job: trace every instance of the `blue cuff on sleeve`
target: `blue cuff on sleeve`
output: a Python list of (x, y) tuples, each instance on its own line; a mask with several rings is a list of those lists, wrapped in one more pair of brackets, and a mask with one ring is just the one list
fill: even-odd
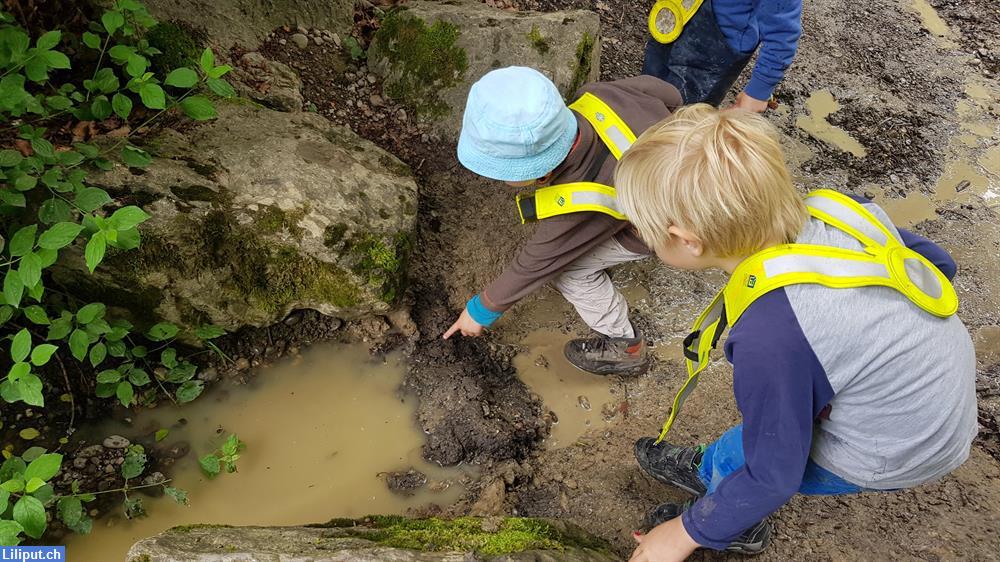
[(485, 327), (491, 326), (495, 321), (501, 317), (503, 313), (490, 310), (482, 303), (478, 294), (468, 301), (466, 308), (473, 320)]
[(746, 94), (755, 99), (763, 101), (769, 100), (774, 90), (777, 86), (777, 82), (773, 83), (766, 79), (762, 78), (755, 73), (753, 73), (745, 89)]

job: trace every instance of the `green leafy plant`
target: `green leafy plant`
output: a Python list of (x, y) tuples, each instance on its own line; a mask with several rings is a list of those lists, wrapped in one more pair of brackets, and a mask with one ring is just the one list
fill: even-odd
[(366, 53), (364, 49), (356, 38), (352, 36), (347, 36), (344, 41), (344, 45), (353, 61), (358, 61), (366, 58)]
[(214, 451), (199, 458), (199, 464), (203, 471), (210, 479), (215, 477), (220, 474), (223, 470), (228, 473), (233, 473), (237, 471), (237, 462), (240, 457), (240, 452), (246, 447), (236, 434), (230, 434), (221, 447)]
[[(52, 383), (42, 375), (50, 361), (74, 360), (97, 373), (94, 385), (98, 397), (114, 399), (126, 407), (152, 403), (163, 397), (180, 404), (196, 399), (204, 389), (191, 355), (182, 355), (176, 345), (179, 328), (163, 322), (141, 332), (125, 319), (113, 317), (104, 303), (83, 301), (51, 285), (50, 269), (69, 253), (81, 253), (87, 270), (94, 274), (109, 253), (131, 252), (143, 242), (139, 227), (151, 217), (139, 207), (123, 203), (87, 180), (94, 173), (113, 169), (116, 161), (130, 168), (144, 168), (152, 163), (152, 155), (133, 142), (168, 112), (199, 121), (213, 119), (217, 114), (212, 98), (235, 96), (234, 88), (224, 79), (231, 67), (216, 64), (213, 52), (206, 48), (191, 66), (178, 66), (161, 76), (151, 70), (151, 58), (161, 54), (145, 37), (158, 24), (138, 0), (116, 0), (79, 38), (80, 47), (94, 55), (69, 58), (60, 48), (67, 40), (59, 29), (33, 37), (8, 14), (0, 11), (0, 337), (9, 347), (9, 367), (0, 379), (0, 400), (45, 408), (46, 386)], [(81, 505), (94, 495), (80, 492), (75, 482), (70, 494), (56, 495), (49, 481), (60, 469), (62, 456), (34, 447), (18, 456), (7, 450), (0, 475), (0, 541), (4, 544), (18, 544), (23, 534), (37, 539), (46, 527), (46, 510), (51, 509), (71, 529), (86, 533), (91, 525)], [(117, 491), (125, 493), (125, 511), (129, 516), (141, 513), (141, 502), (128, 496), (131, 481), (145, 468), (145, 452), (130, 449), (121, 470), (126, 485)], [(100, 126), (122, 132), (95, 142), (73, 141), (65, 130), (97, 130)], [(210, 351), (223, 354), (211, 340), (225, 333), (215, 326), (205, 326), (195, 331)], [(166, 491), (171, 497), (187, 499), (181, 491)], [(73, 408), (72, 387), (65, 395)]]

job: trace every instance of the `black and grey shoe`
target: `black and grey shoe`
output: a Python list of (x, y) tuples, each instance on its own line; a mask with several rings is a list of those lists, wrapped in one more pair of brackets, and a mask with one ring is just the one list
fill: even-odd
[(699, 467), (703, 452), (703, 447), (681, 447), (662, 442), (657, 446), (655, 438), (646, 437), (638, 440), (635, 444), (634, 448), (636, 459), (643, 470), (661, 482), (681, 489), (695, 495), (702, 495), (706, 492), (706, 488), (699, 476)]
[(642, 336), (631, 338), (619, 338), (604, 336), (589, 338), (580, 338), (571, 340), (564, 346), (564, 355), (571, 364), (584, 371), (600, 375), (640, 375), (648, 370), (650, 360), (645, 340)]
[[(746, 554), (758, 554), (770, 543), (773, 527), (768, 519), (764, 519), (737, 537), (725, 550), (731, 552)], [(647, 531), (663, 523), (679, 516), (693, 505), (693, 500), (681, 504), (675, 503), (664, 503), (647, 513), (644, 524)]]

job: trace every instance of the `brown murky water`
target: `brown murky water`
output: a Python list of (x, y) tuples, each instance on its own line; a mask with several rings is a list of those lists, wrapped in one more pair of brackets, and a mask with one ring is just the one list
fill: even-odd
[[(134, 433), (134, 428), (170, 428), (182, 417), (190, 422), (171, 432), (164, 442), (189, 441), (193, 452), (174, 465), (174, 486), (188, 490), (191, 506), (180, 506), (167, 499), (143, 498), (150, 516), (130, 521), (115, 516), (95, 522), (92, 535), (72, 538), (68, 544), (68, 558), (74, 562), (105, 562), (123, 560), (133, 542), (173, 526), (199, 523), (241, 525), (290, 525), (325, 521), (335, 517), (357, 517), (375, 513), (403, 513), (409, 508), (433, 503), (445, 505), (456, 501), (462, 492), (462, 471), (430, 465), (419, 456), (424, 436), (413, 423), (414, 403), (396, 394), (404, 372), (399, 360), (375, 361), (361, 347), (317, 346), (301, 356), (265, 370), (250, 385), (220, 389), (183, 408), (160, 408), (139, 415), (131, 428), (107, 426), (101, 435)], [(238, 464), (239, 472), (207, 481), (197, 466), (196, 457), (211, 451), (221, 438), (215, 428), (238, 435), (248, 444)], [(423, 471), (431, 484), (407, 499), (389, 491), (379, 473), (411, 468)]]
[(860, 158), (866, 156), (867, 152), (864, 146), (843, 129), (828, 123), (827, 117), (840, 109), (840, 106), (829, 90), (823, 90), (813, 91), (805, 103), (810, 113), (806, 116), (799, 116), (796, 121), (796, 125), (815, 138)]
[(611, 393), (611, 380), (607, 377), (590, 374), (575, 368), (564, 358), (563, 347), (572, 336), (554, 330), (540, 329), (529, 333), (520, 343), (529, 349), (515, 358), (513, 363), (520, 379), (541, 397), (546, 407), (556, 415), (558, 422), (553, 424), (546, 445), (550, 448), (557, 448), (571, 445), (587, 432), (607, 425), (603, 412), (606, 404), (615, 404), (616, 400)]
[(947, 24), (940, 16), (931, 4), (926, 0), (911, 0), (912, 9), (916, 11), (920, 18), (922, 26), (932, 34), (938, 37), (947, 37), (951, 33)]

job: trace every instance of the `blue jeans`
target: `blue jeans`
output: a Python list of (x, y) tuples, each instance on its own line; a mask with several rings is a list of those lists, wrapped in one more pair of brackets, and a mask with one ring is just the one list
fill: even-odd
[[(705, 449), (699, 470), (699, 476), (708, 489), (708, 493), (713, 493), (725, 477), (737, 470), (745, 464), (745, 460), (742, 443), (742, 424), (731, 428)], [(807, 463), (800, 488), (799, 493), (806, 495), (837, 495), (863, 492), (865, 489), (847, 481), (816, 464), (810, 459)]]
[(662, 44), (650, 37), (647, 42), (642, 73), (655, 76), (675, 86), (680, 91), (684, 105), (703, 102), (718, 106), (751, 58), (752, 53), (739, 53), (731, 47), (719, 27), (711, 0), (705, 0), (697, 12), (685, 26), (680, 36), (672, 43)]

